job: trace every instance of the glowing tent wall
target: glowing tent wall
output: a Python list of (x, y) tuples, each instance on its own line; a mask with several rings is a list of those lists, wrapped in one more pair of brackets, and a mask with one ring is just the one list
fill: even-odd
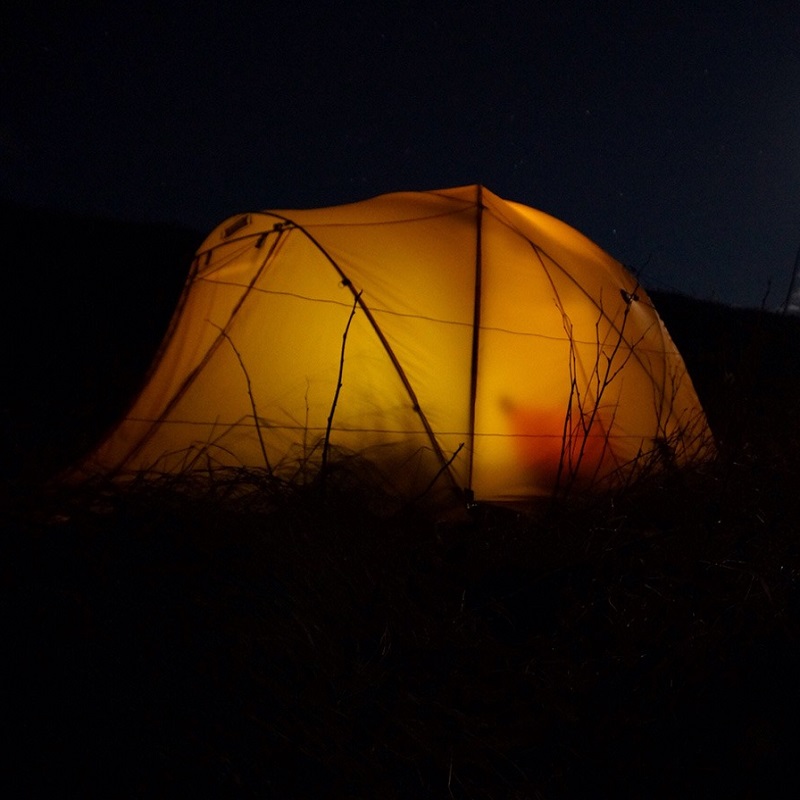
[(437, 485), (472, 491), (476, 499), (499, 502), (550, 494), (556, 483), (601, 486), (630, 478), (637, 470), (706, 457), (713, 449), (705, 417), (682, 360), (645, 292), (621, 265), (574, 229), (542, 212), (504, 200), (478, 185), (447, 190), (392, 194), (333, 208), (260, 212), (230, 218), (212, 232), (199, 249), (179, 307), (146, 386), (122, 422), (84, 465), (85, 471), (162, 473), (238, 466), (265, 467), (284, 477), (318, 465), (341, 366), (342, 384), (332, 421), (330, 444), (336, 453), (359, 453), (402, 495), (414, 495), (438, 476)]

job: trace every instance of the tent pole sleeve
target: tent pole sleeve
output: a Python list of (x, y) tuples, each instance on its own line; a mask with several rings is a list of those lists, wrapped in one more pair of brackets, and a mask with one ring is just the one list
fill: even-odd
[(475, 422), (479, 353), (479, 341), (481, 314), (482, 268), (482, 220), (483, 216), (482, 185), (477, 185), (476, 231), (474, 295), (472, 330), (472, 343), (470, 381), (469, 419), (469, 440), (468, 481), (467, 490), (472, 491), (475, 441)]

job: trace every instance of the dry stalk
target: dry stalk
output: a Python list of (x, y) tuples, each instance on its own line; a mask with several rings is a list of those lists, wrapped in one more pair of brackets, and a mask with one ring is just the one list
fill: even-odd
[(327, 473), (328, 456), (330, 448), (330, 437), (333, 420), (343, 382), (343, 373), (346, 347), (349, 330), (353, 319), (362, 293), (358, 292), (355, 296), (352, 308), (342, 336), (342, 344), (339, 365), (339, 369), (337, 381), (337, 385), (335, 390), (327, 423), (323, 446), (320, 474), (320, 487), (323, 492)]
[(220, 327), (212, 323), (211, 324), (219, 330), (221, 335), (227, 340), (238, 360), (246, 379), (248, 396), (250, 403), (255, 426), (264, 463), (268, 472), (271, 472), (271, 465), (267, 453), (261, 429), (260, 419), (258, 414), (255, 399), (252, 390), (252, 383), (247, 369), (243, 359), (228, 333)]
[[(601, 337), (600, 324), (604, 318), (610, 320), (605, 312), (601, 294), (598, 317), (595, 322), (595, 359), (586, 381), (586, 391), (581, 390), (578, 373), (577, 351), (572, 323), (566, 310), (557, 297), (556, 302), (562, 316), (562, 323), (568, 338), (570, 351), (569, 362), (570, 385), (562, 437), (562, 445), (556, 479), (556, 492), (568, 493), (576, 480), (585, 455), (591, 430), (598, 422), (599, 413), (607, 390), (618, 377), (632, 357), (635, 349), (644, 336), (633, 342), (626, 342), (625, 331), (632, 303), (636, 294), (627, 295), (621, 325), (611, 325), (617, 336), (608, 352), (608, 335)], [(610, 433), (616, 414), (616, 407), (605, 431), (603, 454), (608, 450)], [(623, 344), (627, 345), (622, 358), (619, 357)], [(587, 398), (591, 387), (591, 399)], [(600, 466), (601, 458), (595, 470)]]

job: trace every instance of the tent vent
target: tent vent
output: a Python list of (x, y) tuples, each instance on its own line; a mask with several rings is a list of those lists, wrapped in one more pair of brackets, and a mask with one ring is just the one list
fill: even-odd
[(247, 214), (240, 217), (224, 229), (223, 234), (223, 239), (229, 238), (236, 233), (250, 224), (250, 215)]

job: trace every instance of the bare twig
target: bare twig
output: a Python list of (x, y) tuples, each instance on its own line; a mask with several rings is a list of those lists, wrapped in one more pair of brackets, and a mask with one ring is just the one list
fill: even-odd
[(246, 379), (248, 396), (250, 403), (257, 435), (265, 466), (268, 471), (271, 472), (271, 467), (263, 437), (260, 420), (258, 414), (254, 396), (252, 390), (251, 380), (243, 359), (228, 333), (220, 327), (209, 321), (211, 325), (217, 328), (230, 345), (239, 362)]
[(464, 446), (464, 442), (461, 442), (447, 462), (443, 464), (431, 480), (425, 489), (418, 495), (417, 499), (420, 499), (426, 495), (433, 487), (438, 479), (450, 466), (456, 458)]
[(342, 384), (346, 345), (350, 326), (354, 317), (359, 300), (361, 296), (361, 291), (355, 295), (352, 308), (342, 336), (342, 342), (337, 383), (327, 423), (323, 446), (320, 476), (320, 485), (323, 490), (327, 471), (328, 456), (330, 447), (330, 437), (333, 420)]
[[(570, 387), (564, 424), (562, 447), (556, 479), (556, 490), (567, 494), (577, 478), (589, 444), (589, 437), (595, 425), (601, 424), (600, 415), (604, 397), (609, 387), (618, 377), (632, 357), (635, 349), (644, 338), (644, 334), (634, 341), (628, 341), (625, 334), (632, 300), (636, 298), (636, 292), (622, 295), (626, 301), (621, 324), (616, 325), (606, 313), (601, 294), (598, 317), (595, 322), (595, 358), (583, 392), (579, 383), (577, 353), (572, 323), (560, 300), (556, 300), (570, 347), (569, 370)], [(609, 450), (609, 438), (617, 410), (615, 405), (610, 424), (604, 427), (605, 440), (600, 462)], [(617, 336), (609, 342), (608, 334), (601, 336), (601, 323), (604, 318), (611, 322), (611, 329)], [(595, 466), (593, 481), (597, 475), (600, 465), (599, 461)], [(627, 348), (621, 353), (624, 344)]]

